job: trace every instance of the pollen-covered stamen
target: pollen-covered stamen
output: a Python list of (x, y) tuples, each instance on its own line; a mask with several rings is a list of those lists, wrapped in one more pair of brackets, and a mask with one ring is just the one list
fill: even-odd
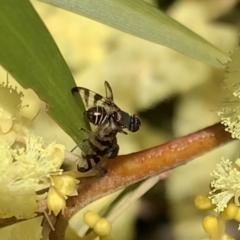
[[(51, 176), (61, 175), (63, 170), (60, 168), (64, 160), (65, 148), (63, 145), (54, 143), (50, 144), (45, 148), (42, 138), (32, 135), (27, 135), (26, 140), (25, 147), (15, 149), (11, 148), (6, 142), (1, 142), (0, 147), (0, 218), (6, 218), (14, 216), (19, 219), (33, 217), (37, 209), (37, 201), (46, 198), (47, 194), (45, 190), (52, 186), (53, 177)], [(65, 183), (62, 192), (67, 195), (74, 194), (74, 184), (76, 180), (69, 179), (71, 180)], [(36, 192), (43, 192), (40, 194)]]
[(0, 86), (0, 141), (8, 143), (9, 146), (13, 145), (16, 139), (16, 132), (21, 131), (22, 127), (21, 126), (21, 117), (19, 113), (19, 112), (21, 108), (23, 93), (17, 91), (17, 89), (12, 87), (9, 83), (8, 81), (5, 83), (1, 83)]
[(235, 163), (232, 162), (227, 159), (222, 159), (221, 163), (217, 164), (217, 168), (214, 172), (213, 170), (212, 176), (215, 178), (211, 181), (211, 187), (214, 189), (209, 193), (211, 194), (210, 198), (212, 202), (212, 203), (216, 205), (215, 211), (218, 212), (222, 212), (232, 198), (234, 198), (234, 202), (238, 207), (239, 205), (239, 201), (238, 199), (240, 195), (240, 173), (239, 169), (240, 163), (240, 159), (237, 159)]
[(21, 107), (22, 101), (22, 97), (24, 96), (22, 92), (18, 92), (16, 87), (14, 88), (10, 85), (8, 81), (5, 83), (1, 83), (0, 86), (0, 116), (5, 116), (5, 117), (9, 116), (13, 117), (17, 115), (22, 106)]
[(232, 61), (228, 62), (226, 69), (226, 72), (224, 81), (222, 85), (221, 92), (221, 97), (219, 105), (219, 108), (217, 112), (218, 114), (221, 118), (221, 122), (226, 126), (226, 130), (231, 133), (233, 138), (237, 138), (240, 139), (240, 71), (239, 67), (240, 59), (240, 49), (238, 48), (237, 47), (231, 57)]

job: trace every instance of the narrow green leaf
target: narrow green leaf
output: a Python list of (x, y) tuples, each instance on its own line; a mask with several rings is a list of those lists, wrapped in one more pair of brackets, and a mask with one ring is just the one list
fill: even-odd
[(48, 104), (48, 108), (47, 113), (62, 127), (64, 131), (72, 137), (75, 142), (78, 142), (84, 138), (84, 134), (79, 129), (79, 127), (88, 128), (88, 124), (84, 121), (83, 114), (84, 109), (83, 104), (79, 106), (71, 94), (71, 88), (76, 85), (68, 67), (54, 41), (39, 17), (28, 0), (0, 0), (0, 64), (25, 88), (32, 88), (38, 94), (40, 98)]
[(39, 0), (84, 16), (125, 32), (155, 43), (160, 44), (173, 49), (184, 54), (217, 67), (223, 68), (224, 67), (223, 63), (229, 62), (229, 57), (224, 53), (214, 46), (199, 36), (176, 21), (172, 19), (162, 12), (142, 0), (103, 0), (99, 1), (95, 0)]

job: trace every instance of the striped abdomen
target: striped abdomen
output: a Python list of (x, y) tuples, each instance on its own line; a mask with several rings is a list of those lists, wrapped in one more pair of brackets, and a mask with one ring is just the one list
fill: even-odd
[(109, 140), (103, 140), (99, 138), (94, 134), (92, 134), (91, 137), (83, 141), (80, 148), (81, 148), (82, 152), (82, 158), (86, 161), (81, 163), (81, 166), (78, 166), (78, 171), (83, 172), (85, 172), (91, 170), (94, 166), (100, 162), (101, 158), (105, 157), (110, 158), (114, 158), (118, 155), (119, 147), (117, 143), (117, 139), (116, 136), (110, 137)]

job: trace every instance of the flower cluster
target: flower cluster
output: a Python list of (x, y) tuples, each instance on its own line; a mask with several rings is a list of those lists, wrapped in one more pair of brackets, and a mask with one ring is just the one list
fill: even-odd
[(239, 201), (238, 199), (240, 195), (240, 159), (237, 159), (234, 163), (228, 160), (223, 158), (221, 162), (222, 163), (217, 164), (217, 167), (215, 171), (213, 171), (211, 175), (215, 178), (211, 181), (211, 187), (214, 189), (210, 192), (211, 196), (210, 197), (212, 201), (212, 203), (216, 205), (215, 211), (220, 212), (224, 210), (230, 200), (233, 198), (236, 205), (239, 206)]
[(0, 84), (0, 173), (0, 218), (16, 217), (17, 219), (32, 218), (35, 214), (37, 210), (37, 201), (47, 199), (47, 207), (56, 215), (65, 208), (65, 203), (68, 196), (76, 195), (76, 185), (79, 181), (72, 177), (67, 172), (63, 174), (63, 170), (60, 168), (64, 160), (65, 152), (65, 146), (55, 143), (45, 145), (42, 138), (31, 133), (24, 123), (30, 123), (31, 121), (21, 116), (20, 112), (23, 94), (18, 92), (16, 88), (11, 87), (8, 82)]
[(240, 223), (240, 205), (239, 201), (240, 191), (240, 157), (234, 163), (227, 159), (222, 158), (221, 163), (217, 164), (216, 169), (212, 173), (213, 180), (211, 182), (211, 187), (210, 196), (198, 196), (195, 200), (195, 206), (202, 210), (210, 210), (214, 209), (216, 213), (215, 215), (208, 215), (204, 217), (202, 224), (204, 229), (210, 237), (205, 239), (213, 240), (218, 239), (227, 240), (235, 240), (225, 232), (226, 222), (230, 220), (234, 220)]
[(228, 62), (224, 81), (222, 86), (221, 93), (220, 105), (217, 113), (220, 116), (222, 124), (226, 125), (226, 130), (231, 133), (232, 137), (240, 139), (240, 80), (239, 82), (240, 76), (239, 64), (240, 54), (240, 50), (238, 47), (231, 56), (232, 60), (232, 61)]
[(25, 132), (25, 127), (29, 125), (30, 121), (30, 120), (25, 117), (20, 115), (20, 110), (22, 107), (22, 101), (23, 93), (17, 91), (17, 89), (10, 86), (9, 82), (5, 82), (7, 83), (1, 83), (0, 86), (0, 141), (2, 141), (7, 142), (9, 146), (12, 146), (16, 139), (16, 136), (18, 132), (22, 132), (21, 133)]
[[(226, 225), (227, 221), (232, 220), (236, 220), (234, 221), (240, 222), (240, 207), (237, 206), (233, 203), (228, 203), (226, 207), (223, 212), (213, 215), (209, 215), (209, 214), (204, 217), (202, 223), (203, 228), (208, 235), (208, 237), (203, 239), (204, 240), (234, 240), (234, 238), (233, 238), (226, 233)], [(206, 196), (197, 196), (195, 200), (195, 205), (198, 209), (203, 210), (212, 210), (215, 206), (212, 204), (210, 199)]]
[(6, 143), (1, 142), (0, 147), (0, 157), (1, 161), (0, 170), (0, 214), (1, 218), (6, 218), (14, 216), (17, 218), (28, 218), (33, 217), (35, 212), (37, 209), (36, 201), (46, 198), (47, 193), (46, 190), (53, 185), (53, 181), (52, 176), (62, 174), (62, 170), (60, 168), (64, 159), (64, 154), (65, 148), (61, 145), (53, 143), (44, 148), (43, 139), (30, 134), (26, 138), (26, 147), (15, 149), (10, 148)]

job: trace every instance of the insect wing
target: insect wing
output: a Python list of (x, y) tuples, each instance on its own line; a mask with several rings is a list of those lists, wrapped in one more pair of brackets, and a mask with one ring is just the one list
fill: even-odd
[(75, 87), (71, 89), (73, 95), (75, 96), (79, 94), (80, 94), (81, 98), (82, 98), (85, 105), (87, 109), (93, 106), (104, 106), (109, 105), (109, 101), (105, 98), (99, 94), (92, 91), (86, 88), (82, 87)]
[(110, 85), (106, 80), (104, 83), (105, 88), (106, 98), (106, 99), (113, 102), (114, 101), (112, 87), (111, 89)]

